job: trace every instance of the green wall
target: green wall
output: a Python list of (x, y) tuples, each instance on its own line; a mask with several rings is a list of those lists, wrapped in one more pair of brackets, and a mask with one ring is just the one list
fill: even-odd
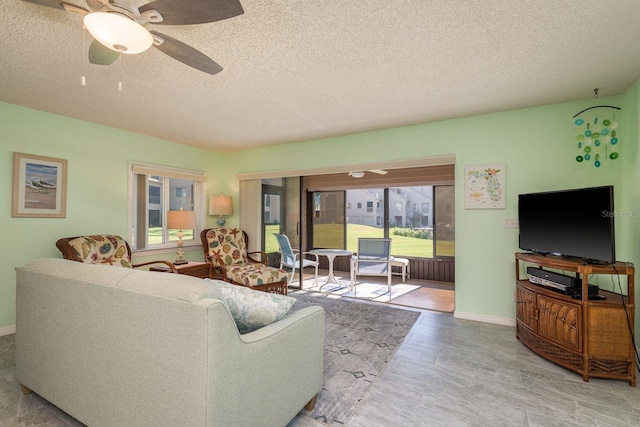
[[(215, 153), (163, 140), (4, 103), (0, 103), (0, 201), (0, 233), (4, 238), (2, 254), (0, 258), (0, 329), (15, 324), (15, 267), (36, 258), (61, 256), (54, 243), (61, 237), (100, 233), (127, 235), (129, 198), (128, 161), (133, 160), (208, 172), (208, 188), (217, 191), (216, 182), (213, 172), (220, 168), (221, 160)], [(13, 152), (17, 152), (68, 159), (67, 211), (66, 218), (11, 218)], [(162, 258), (173, 260), (175, 253), (166, 253)], [(201, 256), (201, 248), (194, 253)]]
[[(230, 154), (228, 174), (310, 168), (456, 154), (456, 312), (461, 315), (470, 314), (495, 320), (516, 318), (513, 299), (515, 262), (514, 254), (518, 249), (518, 229), (504, 229), (504, 218), (517, 218), (517, 195), (521, 193), (611, 184), (616, 187), (616, 206), (621, 206), (623, 196), (622, 185), (623, 169), (637, 163), (624, 150), (619, 160), (599, 169), (575, 162), (576, 151), (573, 115), (595, 103), (592, 98), (581, 102), (566, 103), (411, 126), (244, 151)], [(505, 210), (465, 210), (463, 197), (464, 167), (484, 164), (506, 164), (506, 204)], [(630, 104), (629, 95), (599, 99), (597, 104)], [(618, 259), (633, 259), (635, 255), (630, 245), (624, 245), (618, 252)], [(625, 150), (636, 145), (637, 135), (624, 140)], [(630, 122), (620, 125), (628, 128), (638, 125), (629, 117)], [(617, 229), (618, 238), (622, 236), (622, 229)]]
[[(618, 205), (624, 214), (616, 222), (617, 231), (616, 249), (619, 254), (617, 258), (624, 261), (632, 262), (638, 270), (635, 277), (640, 277), (640, 221), (640, 158), (640, 149), (638, 145), (640, 138), (640, 81), (638, 81), (623, 94), (621, 102), (623, 123), (627, 123), (630, 125), (623, 127), (625, 140), (633, 143), (625, 145), (624, 157), (620, 157), (623, 161), (623, 172), (621, 184), (622, 194), (622, 199)], [(635, 279), (635, 296), (635, 336), (640, 337), (640, 313), (637, 308), (640, 303), (640, 281)]]
[[(0, 103), (1, 177), (0, 198), (8, 202), (11, 198), (12, 152), (16, 151), (69, 159), (69, 175), (67, 219), (31, 219), (11, 218), (9, 202), (3, 204), (0, 213), (2, 235), (9, 236), (0, 265), (0, 328), (15, 324), (15, 276), (13, 268), (37, 257), (59, 256), (53, 244), (59, 237), (86, 233), (107, 232), (126, 234), (128, 204), (127, 161), (134, 160), (207, 171), (208, 175), (208, 194), (222, 193), (234, 195), (236, 214), (227, 221), (231, 225), (237, 223), (237, 173), (243, 173), (324, 167), (456, 154), (456, 313), (497, 319), (514, 319), (516, 310), (512, 298), (514, 287), (514, 252), (518, 250), (517, 229), (504, 229), (504, 218), (517, 218), (517, 197), (518, 193), (611, 184), (616, 187), (616, 206), (628, 210), (639, 209), (640, 194), (639, 177), (640, 154), (636, 148), (640, 127), (638, 99), (640, 90), (638, 82), (620, 96), (599, 99), (597, 103), (623, 106), (621, 159), (601, 169), (575, 163), (573, 115), (584, 108), (594, 105), (594, 99), (384, 130), (227, 153), (216, 153), (76, 120)], [(464, 167), (485, 164), (505, 164), (507, 209), (497, 210), (465, 210), (462, 190)], [(640, 265), (640, 252), (637, 246), (640, 219), (630, 218), (617, 222), (618, 258)], [(193, 250), (188, 257), (196, 259), (202, 255)]]

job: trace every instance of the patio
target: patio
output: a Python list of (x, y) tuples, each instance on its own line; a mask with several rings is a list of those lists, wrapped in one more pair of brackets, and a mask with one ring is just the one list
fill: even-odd
[[(386, 278), (382, 277), (360, 277), (352, 292), (349, 288), (350, 278), (349, 272), (343, 271), (333, 271), (338, 283), (330, 283), (323, 285), (328, 277), (328, 270), (319, 269), (317, 286), (313, 274), (305, 273), (303, 277), (303, 289), (325, 293), (341, 297), (356, 298), (391, 304), (444, 312), (454, 312), (454, 283), (432, 281), (417, 279), (408, 279), (403, 284), (400, 276), (393, 276), (391, 296), (388, 292)], [(295, 280), (289, 283), (290, 288), (300, 288), (297, 274)]]

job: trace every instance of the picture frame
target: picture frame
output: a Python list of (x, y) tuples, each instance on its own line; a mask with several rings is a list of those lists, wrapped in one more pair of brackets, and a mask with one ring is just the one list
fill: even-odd
[(12, 217), (43, 218), (62, 218), (66, 217), (67, 160), (22, 153), (14, 152), (12, 208)]
[(492, 164), (488, 165), (472, 166), (465, 167), (464, 177), (465, 181), (465, 209), (503, 209), (506, 207), (505, 198), (505, 184), (506, 166), (503, 164)]

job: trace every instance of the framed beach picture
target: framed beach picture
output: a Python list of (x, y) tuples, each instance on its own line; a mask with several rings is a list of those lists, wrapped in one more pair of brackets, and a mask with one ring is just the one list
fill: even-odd
[(465, 167), (465, 209), (505, 209), (505, 164), (491, 165), (473, 166)]
[(33, 155), (14, 152), (12, 217), (57, 218), (66, 218), (66, 186), (67, 160)]

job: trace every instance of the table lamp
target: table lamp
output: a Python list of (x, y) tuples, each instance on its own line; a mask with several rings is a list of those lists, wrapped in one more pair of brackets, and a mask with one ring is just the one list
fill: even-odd
[(219, 215), (219, 220), (218, 218), (217, 223), (221, 228), (226, 222), (223, 216), (233, 214), (233, 202), (231, 196), (226, 196), (221, 193), (219, 196), (210, 196), (210, 202), (209, 215)]
[(178, 257), (174, 263), (176, 265), (186, 264), (188, 262), (183, 258), (184, 252), (182, 248), (183, 244), (182, 238), (184, 237), (183, 230), (195, 229), (195, 211), (184, 211), (181, 207), (180, 210), (171, 210), (167, 212), (167, 229), (178, 229), (178, 249), (177, 253)]

